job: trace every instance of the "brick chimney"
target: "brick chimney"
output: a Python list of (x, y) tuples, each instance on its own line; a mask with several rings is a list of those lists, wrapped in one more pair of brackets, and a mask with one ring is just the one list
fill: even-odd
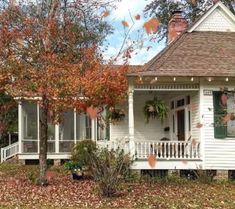
[(213, 4), (215, 4), (219, 2), (219, 0), (213, 0)]
[(182, 11), (176, 11), (172, 13), (172, 17), (168, 24), (168, 44), (175, 40), (181, 33), (187, 29), (188, 25), (188, 21), (182, 15)]

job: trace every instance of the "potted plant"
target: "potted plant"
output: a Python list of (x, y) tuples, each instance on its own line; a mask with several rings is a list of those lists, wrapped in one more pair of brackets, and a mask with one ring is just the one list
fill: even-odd
[(71, 161), (69, 161), (65, 163), (64, 166), (66, 170), (70, 170), (70, 171), (72, 175), (73, 180), (80, 180), (83, 176), (82, 165), (81, 167), (80, 163)]
[(150, 118), (159, 118), (161, 121), (162, 122), (166, 119), (168, 112), (168, 108), (164, 101), (160, 100), (155, 97), (154, 98), (153, 100), (149, 100), (145, 102), (145, 106), (144, 106), (143, 110), (146, 120), (147, 124), (148, 123)]

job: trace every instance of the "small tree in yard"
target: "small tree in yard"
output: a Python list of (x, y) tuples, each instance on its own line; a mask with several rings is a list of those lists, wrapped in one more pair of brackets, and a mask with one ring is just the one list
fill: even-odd
[(103, 149), (99, 150), (99, 148), (96, 152), (92, 152), (88, 153), (89, 159), (90, 157), (89, 165), (90, 165), (93, 176), (98, 183), (100, 191), (101, 191), (103, 196), (111, 197), (111, 196), (115, 195), (119, 188), (121, 184), (129, 172), (130, 166), (132, 162), (129, 155), (128, 154), (124, 154), (124, 151), (120, 149), (110, 151), (106, 148)]
[(37, 97), (41, 108), (40, 115), (40, 148), (39, 152), (40, 172), (39, 181), (40, 185), (45, 185), (47, 182), (45, 177), (47, 154), (48, 122), (49, 118), (58, 123), (60, 113), (69, 109), (74, 108), (81, 112), (85, 111), (87, 107), (94, 106), (111, 105), (117, 104), (124, 99), (127, 86), (125, 75), (127, 69), (125, 65), (119, 67), (114, 70), (110, 70), (111, 63), (103, 65), (103, 61), (97, 46), (101, 43), (106, 34), (110, 31), (110, 27), (104, 22), (102, 14), (106, 8), (110, 6), (110, 2), (107, 0), (98, 1), (94, 0), (63, 0), (15, 1), (4, 1), (0, 11), (0, 76), (1, 90), (14, 97), (28, 98)]

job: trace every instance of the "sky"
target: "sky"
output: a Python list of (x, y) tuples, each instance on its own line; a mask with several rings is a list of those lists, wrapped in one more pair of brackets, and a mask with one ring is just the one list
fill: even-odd
[[(127, 44), (134, 40), (136, 41), (135, 50), (130, 59), (130, 64), (135, 65), (143, 64), (147, 62), (158, 53), (165, 47), (165, 41), (159, 42), (157, 40), (153, 41), (150, 41), (151, 37), (145, 32), (143, 26), (146, 21), (151, 18), (144, 18), (143, 11), (146, 5), (152, 1), (150, 0), (123, 0), (116, 3), (116, 10), (110, 12), (110, 14), (107, 18), (107, 21), (112, 25), (114, 29), (114, 33), (107, 37), (107, 42), (109, 45), (107, 49), (104, 53), (104, 56), (106, 59), (117, 56), (123, 42), (125, 35), (130, 27), (133, 27), (129, 34), (131, 38), (127, 40)], [(124, 28), (121, 21), (126, 21), (129, 25), (129, 27)], [(141, 19), (137, 21), (134, 17), (139, 14)], [(133, 17), (135, 24), (132, 23), (131, 17)]]

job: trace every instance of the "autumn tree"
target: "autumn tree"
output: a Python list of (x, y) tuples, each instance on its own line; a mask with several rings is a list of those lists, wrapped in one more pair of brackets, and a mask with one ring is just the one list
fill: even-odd
[[(192, 23), (196, 21), (209, 7), (213, 5), (213, 3), (218, 1), (212, 0), (181, 0), (177, 1), (167, 0), (153, 0), (145, 7), (144, 11), (146, 16), (155, 17), (161, 22), (161, 24), (157, 33), (156, 33), (160, 40), (164, 39), (162, 38), (167, 38), (167, 27), (168, 23), (170, 20), (173, 12), (177, 10), (178, 10), (182, 11), (187, 19), (188, 19), (189, 23)], [(233, 0), (220, 0), (232, 11), (235, 15), (235, 1)]]
[(0, 92), (0, 147), (4, 144), (5, 144), (4, 140), (8, 134), (8, 133), (12, 133), (16, 131), (17, 129), (17, 121), (18, 123), (17, 116), (17, 108), (16, 103), (12, 97), (8, 95), (3, 92)]
[(125, 77), (126, 69), (125, 65), (110, 69), (112, 62), (104, 64), (103, 59), (99, 51), (99, 46), (108, 32), (110, 32), (110, 28), (104, 20), (104, 14), (108, 7), (112, 6), (109, 0), (103, 0), (99, 1), (93, 0), (57, 0), (17, 1), (11, 0), (10, 2), (6, 1), (1, 5), (0, 18), (0, 81), (3, 85), (1, 90), (7, 93), (13, 97), (17, 97), (22, 99), (37, 98), (41, 108), (40, 115), (40, 143), (39, 158), (40, 170), (39, 183), (44, 186), (47, 182), (45, 177), (47, 154), (48, 120), (52, 120), (57, 123), (60, 119), (60, 113), (71, 108), (76, 108), (78, 112), (84, 112), (88, 106), (95, 107), (103, 105), (113, 105), (118, 103), (124, 99), (127, 86), (127, 82)]

